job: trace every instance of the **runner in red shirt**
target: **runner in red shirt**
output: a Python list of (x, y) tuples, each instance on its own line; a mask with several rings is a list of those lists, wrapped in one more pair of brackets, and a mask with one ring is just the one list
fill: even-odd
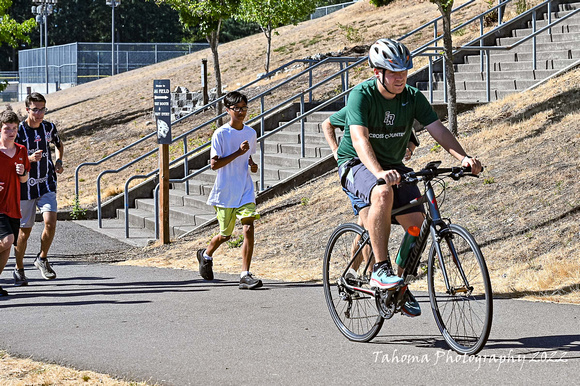
[[(0, 122), (1, 126), (0, 139), (0, 274), (1, 274), (8, 260), (10, 254), (11, 246), (16, 245), (20, 224), (21, 213), (20, 210), (20, 184), (25, 183), (28, 179), (28, 172), (30, 169), (27, 148), (14, 142), (18, 131), (19, 118), (12, 110), (7, 110), (0, 113)], [(0, 298), (9, 294), (0, 287)]]

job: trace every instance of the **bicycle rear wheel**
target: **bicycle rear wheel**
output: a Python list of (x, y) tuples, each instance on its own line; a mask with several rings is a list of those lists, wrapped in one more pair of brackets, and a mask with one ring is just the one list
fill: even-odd
[[(492, 289), (486, 264), (478, 245), (471, 234), (462, 227), (451, 224), (439, 243), (441, 250), (440, 259), (437, 255), (435, 243), (431, 246), (428, 263), (428, 280), (430, 301), (433, 313), (439, 329), (445, 340), (452, 349), (458, 353), (470, 355), (478, 353), (486, 343), (491, 329), (493, 308), (492, 303)], [(449, 284), (449, 291), (445, 283), (441, 262), (443, 263)], [(465, 285), (464, 276), (469, 285)]]
[[(355, 224), (341, 224), (334, 232), (329, 239), (326, 249), (323, 266), (323, 280), (325, 297), (332, 319), (342, 334), (352, 341), (365, 342), (369, 341), (375, 337), (381, 329), (384, 319), (380, 316), (373, 296), (363, 292), (350, 289), (344, 284), (370, 290), (369, 284), (370, 272), (366, 268), (368, 259), (372, 258), (372, 252), (370, 242), (362, 242), (364, 229)], [(358, 257), (353, 260), (355, 253)]]

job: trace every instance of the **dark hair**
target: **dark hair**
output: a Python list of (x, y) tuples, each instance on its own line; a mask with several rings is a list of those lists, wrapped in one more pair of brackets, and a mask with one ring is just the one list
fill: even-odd
[(37, 92), (34, 92), (26, 96), (25, 102), (25, 106), (28, 108), (32, 102), (42, 102), (46, 103), (46, 100), (43, 95)]
[(229, 108), (231, 106), (233, 106), (243, 101), (247, 104), (248, 101), (246, 95), (243, 94), (237, 91), (232, 91), (227, 94), (224, 98), (224, 105)]
[(0, 124), (11, 123), (19, 123), (20, 120), (15, 112), (10, 110), (6, 110), (0, 113)]

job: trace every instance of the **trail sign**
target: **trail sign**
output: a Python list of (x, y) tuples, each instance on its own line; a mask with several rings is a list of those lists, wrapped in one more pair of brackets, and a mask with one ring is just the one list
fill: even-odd
[(170, 80), (166, 79), (164, 80), (154, 80), (154, 88), (153, 92), (154, 106), (154, 114), (156, 118), (158, 144), (171, 144), (172, 137), (171, 134), (171, 101)]

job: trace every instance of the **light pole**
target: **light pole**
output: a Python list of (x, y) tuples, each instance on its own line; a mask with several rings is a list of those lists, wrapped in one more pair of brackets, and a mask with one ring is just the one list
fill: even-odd
[(48, 40), (47, 17), (52, 14), (56, 5), (59, 0), (33, 0), (34, 3), (39, 5), (31, 7), (32, 13), (36, 15), (36, 21), (40, 23), (41, 41), (41, 48), (42, 46), (42, 26), (44, 23), (44, 32), (45, 66), (45, 72), (46, 94), (50, 93), (49, 92), (48, 67)]
[(113, 76), (115, 73), (115, 65), (114, 44), (115, 22), (115, 7), (119, 6), (121, 4), (121, 0), (106, 0), (106, 5), (107, 5), (111, 6), (112, 10), (112, 42), (112, 70), (111, 75)]

